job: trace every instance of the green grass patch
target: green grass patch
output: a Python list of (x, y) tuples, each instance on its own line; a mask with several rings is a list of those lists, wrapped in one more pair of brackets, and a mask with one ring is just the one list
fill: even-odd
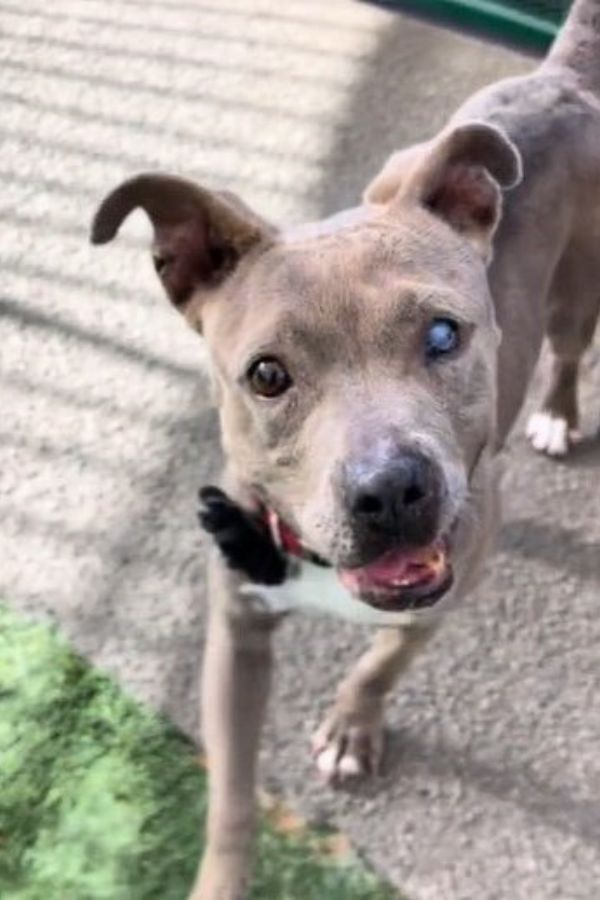
[[(11, 900), (184, 900), (192, 883), (201, 850), (201, 834), (206, 801), (206, 777), (199, 764), (196, 749), (170, 725), (126, 696), (112, 680), (87, 666), (52, 629), (19, 618), (0, 605), (0, 898)], [(279, 829), (273, 815), (262, 823), (252, 900), (392, 900), (398, 893), (380, 882), (350, 854), (326, 855), (327, 839), (310, 829)]]

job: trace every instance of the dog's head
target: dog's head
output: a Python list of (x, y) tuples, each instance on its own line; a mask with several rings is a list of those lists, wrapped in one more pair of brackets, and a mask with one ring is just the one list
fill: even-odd
[(521, 165), (515, 148), (500, 131), (482, 123), (469, 123), (443, 132), (436, 140), (392, 158), (367, 191), (363, 206), (316, 225), (285, 232), (270, 226), (230, 194), (210, 192), (190, 182), (164, 175), (142, 175), (123, 184), (104, 200), (94, 220), (92, 240), (100, 244), (112, 239), (128, 213), (140, 206), (154, 225), (154, 259), (157, 272), (171, 301), (206, 340), (212, 362), (224, 447), (231, 476), (241, 489), (277, 512), (309, 548), (338, 568), (347, 588), (375, 605), (399, 609), (428, 602), (448, 589), (452, 565), (460, 565), (461, 548), (476, 532), (479, 514), (473, 485), (495, 436), (497, 330), (486, 274), (494, 233), (501, 214), (501, 192), (519, 181)]

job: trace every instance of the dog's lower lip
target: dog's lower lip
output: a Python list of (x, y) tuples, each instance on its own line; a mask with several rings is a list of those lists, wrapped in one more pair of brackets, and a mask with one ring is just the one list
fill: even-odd
[(338, 574), (345, 587), (358, 599), (376, 608), (388, 611), (398, 611), (423, 608), (434, 605), (449, 589), (453, 580), (452, 567), (449, 560), (450, 548), (448, 538), (440, 538), (428, 546), (409, 550), (399, 549), (387, 552), (370, 564), (359, 568), (338, 570)]
[(388, 612), (401, 612), (431, 608), (451, 589), (454, 579), (452, 570), (449, 566), (443, 583), (419, 589), (406, 589), (393, 594), (358, 594), (357, 598), (376, 609)]

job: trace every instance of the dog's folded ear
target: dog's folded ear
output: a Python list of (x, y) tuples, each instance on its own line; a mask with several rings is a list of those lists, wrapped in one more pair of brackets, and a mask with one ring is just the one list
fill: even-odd
[(472, 121), (446, 130), (436, 139), (428, 143), (394, 154), (365, 192), (364, 199), (368, 204), (386, 204), (392, 210), (413, 203), (425, 208), (473, 243), (484, 258), (489, 259), (493, 235), (500, 220), (502, 208), (502, 191), (515, 187), (522, 179), (522, 167), (520, 153), (502, 130), (487, 123)]
[(146, 212), (154, 228), (153, 254), (155, 269), (172, 303), (181, 311), (187, 313), (190, 301), (202, 291), (217, 287), (236, 267), (240, 261), (251, 249), (271, 242), (274, 234), (272, 229), (233, 195), (225, 192), (212, 192), (182, 178), (158, 173), (145, 173), (124, 182), (104, 199), (94, 217), (91, 232), (91, 241), (95, 244), (107, 243), (114, 238), (124, 220), (134, 209), (141, 208)]

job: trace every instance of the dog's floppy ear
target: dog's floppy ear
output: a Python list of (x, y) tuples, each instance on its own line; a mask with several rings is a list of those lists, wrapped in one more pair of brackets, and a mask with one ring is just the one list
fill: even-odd
[(484, 258), (489, 259), (492, 238), (500, 219), (502, 207), (502, 191), (516, 186), (522, 178), (522, 167), (520, 155), (516, 147), (500, 129), (486, 123), (474, 121), (448, 129), (432, 142), (395, 154), (367, 189), (365, 196), (365, 202), (389, 204), (391, 209), (407, 203), (418, 203), (473, 243)]
[(272, 237), (273, 230), (233, 195), (209, 191), (183, 178), (157, 173), (145, 173), (124, 182), (104, 199), (94, 217), (91, 232), (91, 241), (95, 244), (107, 243), (114, 238), (126, 217), (137, 207), (146, 212), (154, 228), (153, 254), (155, 269), (172, 303), (182, 312), (186, 312), (192, 298), (201, 290), (217, 287), (249, 250)]

